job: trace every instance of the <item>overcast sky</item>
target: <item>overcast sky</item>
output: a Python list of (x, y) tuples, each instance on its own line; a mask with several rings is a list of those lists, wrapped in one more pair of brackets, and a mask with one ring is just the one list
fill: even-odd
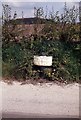
[(10, 5), (12, 9), (12, 17), (15, 11), (17, 12), (17, 16), (19, 17), (23, 17), (22, 16), (22, 10), (24, 14), (23, 15), (25, 17), (33, 17), (34, 15), (34, 7), (43, 7), (45, 11), (46, 9), (46, 5), (48, 9), (48, 11), (51, 11), (53, 7), (54, 11), (58, 11), (62, 12), (63, 11), (64, 3), (67, 2), (67, 6), (69, 7), (73, 7), (71, 6), (76, 5), (77, 8), (78, 6), (78, 2), (81, 0), (0, 0), (1, 1), (0, 4), (0, 17), (2, 13), (2, 3), (6, 2), (6, 3)]

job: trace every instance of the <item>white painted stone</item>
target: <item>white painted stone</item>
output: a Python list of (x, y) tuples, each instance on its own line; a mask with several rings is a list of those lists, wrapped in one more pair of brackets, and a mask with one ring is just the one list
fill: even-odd
[(51, 66), (52, 64), (52, 56), (34, 56), (34, 64), (40, 66)]

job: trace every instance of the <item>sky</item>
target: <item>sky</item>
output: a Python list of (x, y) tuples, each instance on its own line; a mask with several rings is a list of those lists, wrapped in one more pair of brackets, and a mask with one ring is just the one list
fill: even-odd
[(22, 10), (23, 12), (23, 16), (24, 18), (29, 17), (34, 17), (34, 7), (39, 8), (39, 7), (43, 7), (43, 8), (46, 12), (46, 5), (48, 10), (47, 9), (47, 13), (49, 11), (52, 11), (53, 8), (54, 11), (58, 11), (62, 12), (63, 11), (64, 3), (66, 2), (68, 7), (70, 7), (71, 8), (74, 4), (77, 8), (78, 6), (78, 2), (81, 0), (0, 0), (0, 16), (1, 18), (2, 10), (2, 3), (7, 3), (5, 4), (11, 5), (9, 6), (13, 9), (11, 9), (12, 17), (15, 11), (17, 12), (17, 17), (20, 18), (22, 17)]

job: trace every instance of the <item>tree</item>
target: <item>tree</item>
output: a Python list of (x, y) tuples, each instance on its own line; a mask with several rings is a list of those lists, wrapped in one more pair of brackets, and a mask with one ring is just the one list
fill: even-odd
[(81, 41), (81, 1), (79, 4), (79, 16), (80, 28), (80, 33), (79, 36)]
[(42, 18), (44, 13), (43, 8), (41, 7), (38, 8), (34, 7), (34, 16), (37, 18)]
[(35, 6), (34, 8), (34, 12), (35, 20), (35, 24), (34, 28), (35, 36), (38, 32), (37, 33), (38, 29), (37, 31), (39, 24), (41, 24), (41, 19), (43, 18), (44, 12), (42, 7), (36, 8)]
[(10, 6), (6, 4), (2, 4), (3, 9), (2, 14), (2, 23), (4, 24), (8, 23), (8, 22), (11, 18), (11, 7)]
[(2, 27), (3, 41), (3, 46), (8, 44), (10, 41), (11, 40), (13, 40), (14, 42), (15, 38), (15, 37), (17, 33), (16, 34), (15, 30), (17, 23), (16, 25), (16, 20), (17, 14), (15, 10), (13, 17), (11, 15), (11, 7), (7, 4), (2, 4), (3, 9), (2, 12)]

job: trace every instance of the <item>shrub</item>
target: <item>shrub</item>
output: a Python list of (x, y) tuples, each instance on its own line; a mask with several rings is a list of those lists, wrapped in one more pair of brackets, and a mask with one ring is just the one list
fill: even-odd
[[(81, 78), (80, 73), (81, 64), (80, 61), (80, 52), (79, 48), (77, 52), (76, 48), (79, 47), (80, 49), (80, 46), (74, 46), (74, 44), (58, 40), (48, 40), (47, 38), (43, 37), (37, 37), (37, 38), (33, 43), (32, 49), (31, 46), (31, 40), (27, 39), (29, 40), (25, 39), (19, 43), (12, 42), (8, 44), (5, 48), (3, 48), (3, 68), (3, 76), (8, 76), (12, 77), (13, 76), (18, 79), (23, 78), (24, 80), (27, 79), (32, 79), (30, 78), (37, 79), (42, 78), (52, 80), (73, 80), (71, 81), (75, 80), (77, 81)], [(33, 60), (33, 56), (35, 55), (48, 55), (46, 56), (52, 55), (53, 57), (53, 63), (51, 68), (49, 68), (45, 67), (44, 69), (40, 69), (40, 67), (37, 69), (34, 68)], [(77, 54), (78, 51), (78, 56)]]

